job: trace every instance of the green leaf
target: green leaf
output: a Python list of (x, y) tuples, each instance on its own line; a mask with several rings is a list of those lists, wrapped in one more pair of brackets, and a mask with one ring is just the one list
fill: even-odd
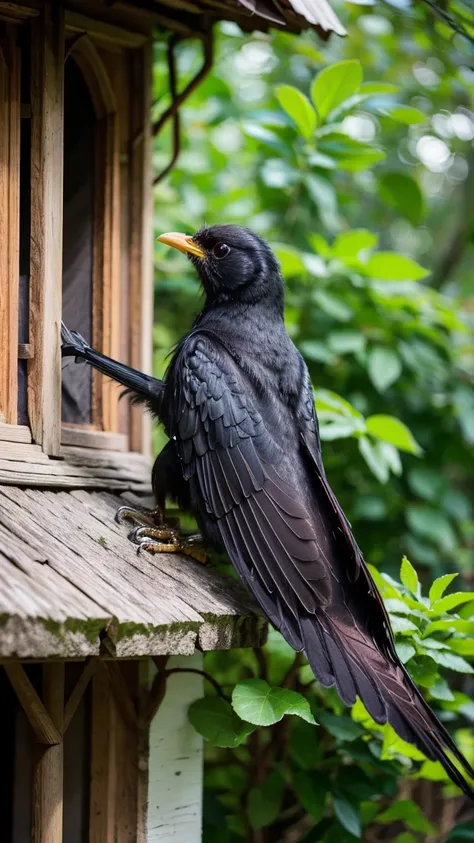
[(416, 597), (418, 594), (420, 585), (416, 571), (406, 556), (404, 556), (402, 560), (400, 572), (400, 579), (403, 585), (411, 591)]
[(361, 436), (359, 440), (359, 451), (370, 469), (379, 482), (384, 484), (388, 481), (389, 475), (389, 467), (376, 445), (371, 442), (366, 436)]
[(403, 664), (405, 664), (415, 655), (416, 651), (414, 646), (408, 643), (404, 642), (396, 642), (396, 650), (399, 657)]
[(384, 731), (384, 735), (380, 759), (385, 760), (391, 759), (396, 755), (400, 755), (415, 760), (425, 760), (424, 754), (414, 746), (398, 736), (391, 725), (387, 724), (383, 727)]
[(398, 107), (387, 109), (386, 112), (388, 116), (397, 121), (407, 125), (413, 125), (426, 122), (427, 116), (420, 110), (416, 108), (407, 106), (398, 106)]
[(287, 85), (282, 85), (276, 88), (275, 93), (279, 103), (283, 109), (290, 117), (296, 125), (303, 137), (307, 140), (311, 137), (316, 127), (317, 119), (316, 113), (313, 108), (308, 98), (295, 87)]
[(189, 720), (198, 733), (215, 746), (226, 747), (235, 747), (243, 743), (247, 737), (255, 729), (247, 722), (243, 722), (232, 709), (231, 704), (219, 697), (204, 697), (193, 702), (189, 708), (188, 713)]
[(347, 716), (337, 716), (328, 712), (321, 712), (319, 716), (320, 723), (336, 738), (341, 741), (352, 741), (363, 735), (363, 729), (356, 723)]
[(391, 823), (398, 820), (404, 821), (408, 827), (414, 831), (430, 833), (434, 833), (435, 830), (433, 826), (426, 818), (423, 814), (419, 806), (412, 800), (397, 800), (391, 804), (387, 810), (377, 816), (377, 822), (386, 823)]
[(383, 392), (397, 380), (401, 373), (402, 367), (399, 357), (394, 351), (386, 347), (378, 346), (370, 350), (368, 357), (368, 372), (370, 379), (375, 387), (379, 392)]
[(305, 266), (300, 252), (291, 246), (279, 243), (272, 243), (272, 248), (276, 256), (280, 263), (282, 272), (284, 276), (289, 277), (305, 274), (306, 272)]
[(365, 336), (359, 332), (349, 331), (329, 333), (328, 340), (329, 347), (334, 353), (341, 354), (354, 353), (362, 351), (365, 346)]
[(247, 801), (247, 812), (250, 824), (255, 829), (265, 828), (272, 824), (278, 817), (280, 813), (283, 794), (285, 786), (284, 779), (277, 773), (271, 773), (266, 780), (263, 786), (251, 788)]
[(474, 592), (456, 592), (441, 598), (432, 603), (432, 610), (438, 614), (442, 614), (451, 610), (464, 603), (468, 603), (474, 599)]
[(361, 823), (359, 813), (354, 806), (341, 797), (339, 796), (334, 796), (333, 799), (334, 812), (339, 822), (349, 833), (358, 838), (361, 838)]
[(346, 322), (350, 320), (353, 314), (351, 307), (341, 300), (341, 298), (324, 290), (318, 290), (314, 292), (313, 297), (314, 301), (318, 304), (322, 310), (337, 321)]
[(403, 172), (386, 172), (379, 177), (379, 193), (384, 202), (403, 216), (414, 226), (420, 225), (425, 214), (424, 198), (420, 188), (415, 179)]
[(359, 61), (350, 60), (337, 63), (325, 68), (319, 72), (311, 86), (311, 97), (318, 113), (320, 122), (324, 122), (329, 113), (341, 103), (359, 90), (363, 77), (362, 68)]
[(458, 575), (457, 573), (453, 574), (447, 574), (440, 577), (435, 580), (431, 586), (429, 593), (429, 599), (432, 604), (439, 600), (443, 595), (446, 589), (450, 584)]
[(339, 259), (357, 257), (362, 250), (374, 248), (379, 240), (377, 235), (365, 229), (354, 229), (354, 230), (343, 232), (337, 236), (332, 247), (332, 256)]
[(418, 505), (408, 505), (405, 511), (407, 522), (412, 530), (416, 533), (430, 541), (438, 544), (445, 549), (450, 551), (454, 550), (457, 545), (456, 536), (450, 523), (442, 511), (433, 507)]
[(319, 139), (319, 150), (325, 154), (334, 158), (337, 162), (339, 169), (351, 171), (360, 171), (368, 168), (385, 159), (386, 155), (383, 151), (373, 146), (354, 139), (342, 133), (336, 132), (330, 132)]
[(393, 252), (384, 252), (380, 251), (372, 255), (367, 262), (364, 267), (366, 274), (374, 278), (381, 280), (406, 281), (407, 280), (419, 280), (426, 277), (430, 272), (411, 259)]
[(419, 628), (412, 622), (404, 617), (400, 617), (396, 615), (391, 615), (391, 623), (392, 629), (394, 633), (417, 632)]
[(465, 659), (458, 655), (450, 652), (442, 651), (443, 652), (430, 653), (430, 656), (439, 664), (454, 671), (467, 674), (473, 674), (474, 670), (470, 664)]
[(326, 346), (321, 342), (314, 340), (304, 340), (298, 344), (299, 350), (307, 360), (313, 360), (321, 362), (326, 362), (330, 361), (333, 355), (327, 346)]
[(399, 420), (391, 416), (381, 414), (369, 416), (366, 420), (367, 431), (372, 435), (377, 438), (390, 443), (400, 450), (414, 454), (421, 454), (420, 447), (407, 427)]
[(309, 773), (302, 771), (297, 771), (293, 777), (293, 783), (296, 794), (303, 807), (316, 823), (320, 821), (323, 817), (327, 791), (319, 773)]
[(442, 677), (439, 677), (435, 684), (430, 688), (430, 693), (433, 698), (445, 701), (450, 701), (454, 700), (454, 696), (447, 683)]
[(399, 92), (399, 87), (390, 83), (378, 82), (363, 82), (360, 88), (361, 93), (373, 95), (376, 94), (393, 94)]
[(287, 714), (296, 715), (310, 723), (315, 723), (308, 701), (301, 695), (294, 691), (281, 688), (271, 688), (264, 680), (256, 679), (250, 679), (239, 683), (234, 689), (232, 696), (232, 705), (235, 711), (242, 719), (255, 725), (267, 726), (280, 721)]

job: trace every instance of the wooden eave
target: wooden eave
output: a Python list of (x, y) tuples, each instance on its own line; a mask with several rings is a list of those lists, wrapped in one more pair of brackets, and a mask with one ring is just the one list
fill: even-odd
[(0, 487), (0, 659), (46, 659), (52, 657), (70, 659), (100, 656), (107, 658), (130, 658), (165, 655), (191, 655), (196, 649), (207, 651), (259, 645), (265, 640), (266, 626), (246, 592), (232, 579), (219, 575), (189, 558), (173, 554), (138, 554), (127, 538), (127, 528), (116, 523), (113, 516), (124, 499), (107, 492), (82, 489), (57, 491), (4, 485)]

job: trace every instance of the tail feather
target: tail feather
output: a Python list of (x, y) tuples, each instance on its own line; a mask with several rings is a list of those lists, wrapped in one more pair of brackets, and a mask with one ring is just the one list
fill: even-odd
[[(390, 723), (400, 737), (413, 744), (431, 760), (439, 761), (453, 782), (470, 798), (474, 800), (474, 791), (465, 776), (474, 778), (474, 770), (456, 746), (449, 733), (426, 702), (401, 663), (393, 661), (379, 651), (364, 631), (351, 624), (350, 637), (346, 635), (347, 629), (340, 618), (331, 617), (324, 611), (321, 615), (299, 618), (305, 653), (317, 679), (325, 686), (335, 685), (344, 701), (350, 705), (354, 700), (354, 691), (364, 704), (375, 721), (381, 724)], [(316, 641), (324, 644), (324, 650), (331, 666), (321, 672), (321, 653), (315, 655)], [(454, 759), (462, 769), (457, 768)]]
[(74, 356), (77, 362), (83, 361), (102, 373), (126, 387), (126, 390), (133, 393), (135, 400), (147, 402), (151, 405), (152, 409), (156, 409), (156, 403), (164, 393), (165, 387), (163, 382), (106, 356), (92, 348), (82, 336), (77, 332), (69, 330), (62, 322), (61, 328), (62, 352), (63, 357)]

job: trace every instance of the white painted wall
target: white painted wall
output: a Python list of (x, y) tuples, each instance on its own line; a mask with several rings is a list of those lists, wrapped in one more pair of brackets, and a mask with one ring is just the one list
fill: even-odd
[[(183, 673), (169, 676), (166, 696), (151, 725), (149, 743), (149, 763), (147, 843), (202, 843), (202, 775), (203, 753), (202, 741), (187, 719), (187, 710), (191, 702), (203, 695), (203, 679), (200, 675)], [(190, 657), (178, 656), (169, 660), (166, 667), (189, 667), (202, 669), (202, 654), (197, 653)]]

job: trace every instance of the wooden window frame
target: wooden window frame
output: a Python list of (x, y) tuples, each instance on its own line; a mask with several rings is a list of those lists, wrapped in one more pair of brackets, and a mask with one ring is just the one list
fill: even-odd
[[(63, 205), (64, 60), (66, 35), (68, 39), (67, 55), (74, 58), (87, 82), (99, 124), (98, 156), (101, 161), (102, 180), (97, 189), (93, 260), (93, 343), (111, 357), (120, 357), (120, 183), (119, 116), (114, 91), (95, 43), (129, 51), (131, 82), (138, 93), (132, 100), (130, 149), (128, 157), (131, 218), (126, 236), (128, 246), (129, 364), (149, 373), (152, 369), (152, 337), (153, 303), (151, 126), (149, 117), (151, 102), (151, 39), (144, 33), (133, 33), (86, 18), (72, 15), (59, 0), (49, 0), (28, 13), (31, 30), (31, 243), (30, 266), (30, 344), (21, 354), (27, 358), (29, 427), (16, 424), (17, 410), (19, 233), (18, 229), (20, 93), (8, 99), (8, 112), (14, 115), (11, 136), (19, 135), (16, 156), (3, 171), (11, 176), (0, 180), (1, 209), (8, 208), (8, 249), (0, 252), (0, 278), (6, 275), (10, 283), (0, 291), (0, 338), (7, 351), (0, 363), (0, 419), (0, 440), (28, 444), (33, 440), (49, 456), (60, 456), (62, 444), (107, 450), (131, 450), (151, 453), (151, 420), (136, 407), (129, 408), (129, 435), (119, 433), (118, 388), (98, 374), (93, 375), (92, 425), (74, 425), (61, 423), (61, 366), (60, 343)], [(6, 156), (6, 141), (0, 148), (0, 158)], [(8, 156), (13, 147), (8, 140)]]
[(14, 25), (11, 25), (4, 43), (0, 43), (0, 126), (4, 129), (0, 133), (0, 228), (2, 244), (0, 250), (0, 420), (4, 424), (16, 424), (18, 393), (18, 318), (19, 296), (19, 237), (20, 158), (20, 51), (15, 41)]

